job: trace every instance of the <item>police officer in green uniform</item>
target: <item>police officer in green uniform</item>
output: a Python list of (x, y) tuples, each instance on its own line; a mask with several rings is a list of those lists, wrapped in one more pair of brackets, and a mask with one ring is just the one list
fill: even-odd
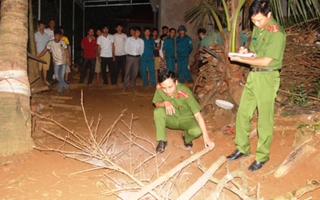
[(184, 130), (182, 137), (184, 141), (184, 145), (187, 147), (192, 147), (193, 145), (192, 140), (199, 137), (203, 134), (204, 143), (206, 147), (213, 149), (214, 143), (209, 137), (204, 120), (200, 111), (200, 107), (189, 88), (183, 85), (178, 83), (174, 72), (165, 69), (160, 72), (158, 77), (159, 83), (153, 98), (153, 102), (156, 107), (154, 111), (154, 121), (156, 129), (156, 138), (159, 143), (158, 144), (156, 150), (157, 153), (163, 153), (167, 145), (166, 128)]
[[(285, 46), (286, 36), (284, 29), (273, 19), (271, 12), (271, 6), (269, 0), (255, 0), (251, 5), (249, 9), (249, 15), (254, 25), (249, 50), (257, 55), (254, 57), (230, 57), (230, 60), (251, 65), (251, 72), (249, 73), (241, 99), (236, 119), (236, 134), (235, 143), (237, 148), (232, 154), (227, 157), (228, 161), (236, 160), (242, 157), (250, 155), (250, 145), (249, 141), (250, 123), (254, 111), (257, 107), (259, 113), (258, 122), (258, 141), (255, 161), (249, 166), (248, 170), (252, 172), (261, 169), (269, 159), (269, 151), (273, 137), (274, 115), (274, 101), (279, 88), (280, 80), (279, 72), (281, 68)], [(246, 53), (249, 51), (242, 47), (238, 53)]]

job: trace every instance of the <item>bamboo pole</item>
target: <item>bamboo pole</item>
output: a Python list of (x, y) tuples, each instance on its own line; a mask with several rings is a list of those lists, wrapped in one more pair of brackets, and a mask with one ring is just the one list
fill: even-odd
[(130, 197), (130, 200), (137, 200), (142, 197), (146, 194), (150, 192), (156, 187), (164, 182), (174, 175), (183, 168), (202, 156), (210, 151), (210, 149), (208, 148), (206, 148), (201, 151), (191, 156), (190, 157), (179, 164), (177, 165), (169, 171), (161, 176), (157, 179), (148, 185), (144, 187), (138, 192), (134, 194), (134, 195)]
[(213, 163), (209, 168), (202, 176), (198, 178), (198, 180), (194, 183), (182, 194), (181, 194), (177, 200), (188, 200), (192, 198), (207, 182), (220, 167), (226, 162), (226, 158), (225, 156), (221, 156), (218, 160)]

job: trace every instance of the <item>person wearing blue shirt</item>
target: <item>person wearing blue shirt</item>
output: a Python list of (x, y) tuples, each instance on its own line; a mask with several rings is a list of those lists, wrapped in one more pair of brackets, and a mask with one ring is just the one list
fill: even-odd
[(163, 53), (166, 60), (166, 64), (168, 69), (173, 72), (175, 71), (174, 66), (175, 68), (175, 41), (176, 29), (172, 28), (170, 28), (169, 33), (169, 37), (164, 41), (163, 48)]
[(178, 29), (179, 35), (176, 39), (177, 53), (178, 75), (179, 74), (180, 83), (185, 83), (185, 78), (186, 78), (188, 82), (192, 83), (193, 81), (190, 72), (188, 68), (189, 55), (192, 51), (193, 50), (192, 39), (187, 35), (186, 34), (187, 28), (186, 30), (185, 26), (181, 25)]
[(146, 88), (148, 86), (148, 82), (146, 74), (148, 69), (151, 84), (154, 88), (156, 85), (155, 70), (153, 54), (155, 46), (155, 42), (153, 38), (151, 36), (150, 38), (151, 29), (147, 27), (147, 28), (144, 29), (144, 36), (142, 39), (144, 42), (144, 52), (141, 57), (140, 71), (141, 79), (142, 77), (143, 86)]

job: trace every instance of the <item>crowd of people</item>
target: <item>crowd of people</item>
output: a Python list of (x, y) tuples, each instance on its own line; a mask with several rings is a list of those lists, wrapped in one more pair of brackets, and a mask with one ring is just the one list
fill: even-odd
[[(128, 89), (136, 90), (136, 79), (139, 73), (144, 87), (156, 87), (158, 71), (167, 68), (173, 71), (178, 70), (179, 78), (181, 83), (189, 82), (193, 82), (188, 66), (189, 56), (193, 49), (192, 40), (186, 33), (187, 29), (183, 25), (179, 26), (177, 31), (175, 28), (169, 28), (163, 25), (161, 35), (157, 28), (153, 28), (145, 27), (142, 31), (140, 27), (130, 27), (128, 36), (124, 33), (122, 24), (117, 24), (115, 28), (115, 33), (110, 35), (108, 26), (104, 26), (100, 29), (95, 30), (92, 28), (88, 28), (86, 36), (81, 39), (81, 46), (83, 53), (82, 63), (79, 68), (80, 78), (79, 83), (82, 84), (87, 80), (87, 85), (92, 87), (95, 73), (98, 84), (102, 76), (103, 85), (118, 85), (118, 76), (121, 72), (121, 81), (124, 91)], [(45, 28), (45, 23), (38, 20), (38, 30), (35, 35), (38, 56), (46, 62), (46, 64), (40, 64), (44, 83), (50, 85), (48, 78), (55, 77), (58, 81), (60, 86), (66, 88), (69, 82), (70, 66), (68, 63), (70, 58), (69, 53), (67, 53), (69, 42), (68, 38), (64, 34), (64, 30), (61, 26), (55, 29), (55, 21), (51, 19), (48, 24), (48, 28)], [(59, 56), (65, 56), (65, 59), (53, 57), (55, 51), (48, 46), (50, 41), (55, 41), (60, 44), (62, 54)], [(50, 75), (50, 63), (53, 63), (54, 68), (62, 68), (64, 75), (63, 79), (55, 73)], [(57, 62), (56, 59), (65, 60), (65, 63)], [(57, 94), (62, 95), (62, 91), (59, 89)], [(88, 69), (90, 71), (88, 77), (86, 77)], [(177, 32), (180, 34), (176, 37)]]

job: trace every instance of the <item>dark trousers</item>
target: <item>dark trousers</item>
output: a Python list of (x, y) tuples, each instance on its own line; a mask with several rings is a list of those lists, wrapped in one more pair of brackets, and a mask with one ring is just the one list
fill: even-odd
[(132, 89), (136, 87), (136, 78), (138, 74), (140, 66), (140, 57), (137, 57), (127, 56), (126, 59), (125, 73), (124, 82), (124, 89), (126, 89), (130, 84)]
[(121, 82), (124, 82), (125, 69), (126, 61), (126, 55), (122, 55), (124, 56), (116, 56), (115, 64), (116, 76), (117, 77), (119, 73), (119, 72), (121, 68)]
[(95, 58), (83, 58), (82, 68), (81, 72), (80, 79), (79, 83), (83, 83), (86, 75), (87, 69), (88, 67), (90, 70), (90, 72), (88, 82), (88, 86), (90, 83), (91, 85), (93, 80), (95, 68)]
[[(108, 66), (110, 74), (112, 73), (112, 70), (114, 70), (114, 62), (111, 56), (110, 58), (105, 57), (101, 57), (101, 74), (104, 81), (103, 84), (108, 84), (108, 80), (106, 72), (106, 67)], [(111, 80), (112, 82), (112, 79)]]
[(47, 80), (49, 81), (53, 81), (54, 69), (53, 59), (51, 53), (50, 55), (50, 63), (49, 70), (47, 72)]

